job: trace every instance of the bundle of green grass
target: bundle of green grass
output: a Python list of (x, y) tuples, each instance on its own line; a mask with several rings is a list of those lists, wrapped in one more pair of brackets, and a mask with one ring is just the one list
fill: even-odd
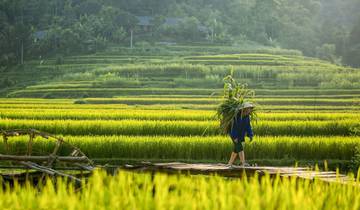
[(242, 111), (251, 104), (254, 107), (252, 112), (250, 114), (250, 119), (257, 119), (257, 113), (255, 104), (255, 91), (248, 89), (247, 84), (241, 84), (237, 82), (230, 74), (223, 79), (224, 83), (223, 93), (222, 98), (223, 99), (221, 103), (217, 109), (217, 116), (220, 121), (220, 127), (223, 133), (227, 134), (230, 132), (233, 125), (238, 116), (243, 116)]

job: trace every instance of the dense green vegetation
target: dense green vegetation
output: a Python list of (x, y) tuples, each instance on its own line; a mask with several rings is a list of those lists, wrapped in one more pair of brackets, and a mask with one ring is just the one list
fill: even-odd
[[(140, 120), (170, 120), (175, 121), (179, 120), (200, 121), (211, 121), (215, 120), (215, 112), (208, 110), (183, 110), (175, 109), (171, 110), (149, 109), (148, 110), (142, 109), (119, 108), (111, 107), (107, 109), (99, 107), (93, 109), (89, 112), (90, 107), (85, 108), (82, 106), (66, 109), (53, 107), (48, 108), (41, 106), (36, 109), (33, 107), (26, 107), (14, 108), (14, 105), (7, 105), (12, 108), (3, 109), (6, 108), (0, 105), (1, 109), (0, 117), (4, 119), (23, 119), (46, 120), (64, 120), (68, 119), (75, 120), (125, 120), (129, 119)], [(301, 112), (295, 113), (293, 111), (288, 113), (275, 112), (263, 113), (259, 113), (258, 116), (259, 120), (272, 121), (322, 121), (345, 120), (358, 120), (360, 117), (360, 113), (343, 112), (333, 113), (326, 112), (322, 113), (305, 113)], [(166, 108), (163, 105), (162, 108)]]
[[(19, 119), (15, 120), (5, 119), (1, 119), (0, 126), (4, 129), (15, 129), (19, 127), (31, 129), (32, 128), (58, 134), (79, 135), (93, 134), (94, 135), (110, 135), (114, 134), (133, 135), (176, 135), (180, 136), (199, 135), (212, 135), (219, 134), (218, 122), (214, 121), (156, 121), (122, 120), (118, 121), (108, 120), (98, 120), (94, 121), (82, 120), (23, 120)], [(320, 121), (304, 121), (306, 122), (286, 120), (281, 122), (271, 121), (261, 121), (254, 125), (255, 132), (259, 135), (289, 135), (291, 134), (301, 136), (324, 135), (351, 135), (352, 131), (351, 128), (359, 126), (359, 120)]]
[[(15, 68), (11, 71), (2, 73), (2, 95), (12, 97), (72, 98), (77, 97), (107, 97), (137, 95), (210, 95), (218, 92), (222, 85), (222, 78), (232, 72), (234, 77), (240, 82), (248, 83), (250, 88), (255, 88), (257, 95), (289, 95), (301, 95), (309, 97), (313, 95), (342, 95), (359, 93), (360, 85), (360, 74), (358, 69), (342, 67), (314, 59), (305, 57), (289, 55), (254, 54), (227, 54), (210, 56), (176, 56), (168, 57), (160, 56), (156, 58), (144, 56), (138, 56), (134, 62), (126, 58), (119, 63), (116, 56), (99, 59), (103, 55), (94, 55), (90, 57), (77, 57), (70, 60), (65, 59), (65, 64), (60, 65), (48, 64), (30, 63), (23, 68)], [(90, 65), (93, 61), (96, 64)], [(144, 59), (143, 63), (139, 60)]]
[[(97, 135), (71, 136), (64, 136), (65, 140), (80, 148), (87, 155), (95, 160), (106, 160), (115, 163), (120, 159), (125, 160), (154, 160), (158, 161), (177, 160), (195, 162), (203, 161), (218, 162), (226, 162), (232, 147), (227, 136), (189, 136), (185, 137), (177, 136), (131, 136), (117, 135), (113, 135), (101, 136)], [(258, 162), (267, 161), (268, 164), (277, 160), (286, 160), (288, 164), (295, 164), (295, 162), (313, 161), (317, 163), (326, 160), (330, 163), (335, 160), (347, 163), (353, 158), (356, 153), (356, 147), (360, 147), (360, 143), (357, 136), (309, 136), (305, 137), (295, 136), (290, 133), (286, 136), (257, 136), (253, 143), (246, 143), (246, 155), (250, 162)], [(34, 151), (38, 154), (51, 152), (55, 143), (38, 137), (34, 142)], [(9, 143), (11, 148), (10, 152), (20, 154), (26, 150), (27, 142), (28, 138), (23, 137), (12, 139)], [(67, 155), (72, 151), (68, 151), (65, 149), (59, 152), (63, 155)], [(1, 145), (0, 152), (4, 153), (5, 148)]]
[[(3, 94), (9, 96), (0, 100), (0, 125), (1, 129), (26, 128), (33, 128), (60, 135), (65, 135), (93, 158), (116, 164), (123, 161), (150, 159), (156, 161), (172, 160), (201, 161), (224, 161), (232, 147), (227, 137), (220, 135), (219, 124), (215, 118), (215, 108), (219, 103), (223, 77), (231, 72), (237, 80), (248, 83), (250, 87), (255, 89), (259, 112), (259, 121), (252, 123), (257, 140), (246, 148), (249, 161), (271, 165), (282, 163), (288, 165), (299, 161), (304, 164), (308, 163), (321, 162), (325, 159), (346, 170), (356, 168), (357, 147), (360, 104), (359, 98), (360, 92), (358, 69), (345, 67), (303, 56), (291, 51), (248, 52), (229, 54), (231, 48), (201, 46), (168, 46), (169, 55), (123, 55), (121, 50), (116, 50), (84, 56), (66, 56), (62, 64), (56, 64), (56, 60), (49, 59), (40, 64), (34, 60), (21, 68), (3, 74), (11, 81), (17, 80), (17, 84), (4, 90)], [(221, 52), (225, 54), (213, 54), (212, 50)], [(21, 148), (23, 143), (19, 141), (16, 147)], [(170, 150), (164, 153), (165, 147)], [(44, 148), (50, 147), (45, 143)]]
[(344, 185), (339, 183), (324, 183), (318, 180), (315, 181), (277, 178), (273, 180), (268, 176), (239, 179), (225, 179), (220, 177), (188, 176), (173, 175), (120, 172), (114, 177), (107, 175), (103, 172), (97, 172), (90, 180), (88, 185), (78, 190), (73, 185), (60, 181), (56, 183), (49, 181), (40, 191), (30, 185), (22, 187), (17, 184), (13, 190), (0, 190), (1, 199), (0, 207), (5, 208), (10, 206), (14, 209), (47, 209), (51, 208), (60, 209), (157, 209), (233, 209), (237, 208), (246, 209), (301, 209), (305, 206), (310, 209), (359, 209), (359, 194), (358, 181), (353, 184)]
[[(110, 161), (115, 164), (124, 161), (149, 159), (155, 161), (178, 160), (195, 162), (200, 161), (225, 161), (231, 148), (231, 144), (227, 136), (220, 135), (219, 126), (216, 120), (214, 107), (209, 110), (182, 109), (182, 105), (174, 104), (170, 107), (161, 103), (152, 105), (135, 105), (109, 104), (107, 100), (126, 100), (126, 98), (108, 99), (87, 99), (98, 102), (94, 104), (78, 104), (70, 99), (3, 99), (0, 103), (0, 125), (1, 129), (24, 128), (33, 128), (59, 135), (70, 135), (63, 138), (79, 147), (92, 158), (106, 162)], [(332, 110), (328, 106), (317, 105), (322, 112), (311, 110), (304, 111), (293, 109), (283, 110), (288, 105), (268, 106), (267, 110), (260, 110), (258, 123), (253, 122), (253, 126), (256, 137), (253, 143), (246, 145), (246, 153), (250, 162), (270, 164), (292, 164), (296, 162), (307, 163), (321, 162), (326, 159), (331, 164), (339, 165), (345, 170), (356, 167), (353, 161), (357, 154), (360, 114), (353, 109), (359, 110), (359, 105), (344, 104), (344, 110), (340, 110), (339, 105), (334, 105)], [(53, 147), (51, 142), (38, 139), (36, 147), (40, 153), (49, 151)], [(11, 142), (15, 153), (20, 153), (26, 146), (24, 137)], [(194, 106), (192, 99), (198, 99), (188, 95), (189, 105)], [(297, 99), (307, 101), (301, 95), (289, 100)], [(344, 102), (358, 99), (347, 96)], [(270, 99), (275, 101), (283, 97)], [(172, 98), (163, 98), (168, 101)], [(152, 98), (148, 96), (141, 99)]]
[(32, 58), (38, 58), (57, 57), (56, 62), (62, 63), (63, 55), (100, 52), (113, 46), (130, 46), (130, 40), (133, 40), (133, 45), (137, 47), (139, 52), (153, 54), (158, 51), (148, 47), (160, 42), (165, 45), (173, 45), (179, 43), (198, 43), (215, 46), (221, 44), (244, 49), (269, 49), (278, 47), (298, 50), (309, 56), (315, 56), (336, 63), (341, 62), (341, 56), (345, 64), (358, 66), (359, 44), (358, 31), (360, 24), (358, 12), (360, 6), (357, 0), (336, 1), (320, 0), (308, 0), (296, 1), (292, 0), (270, 1), (251, 0), (245, 1), (230, 0), (220, 1), (213, 0), (209, 1), (187, 0), (178, 1), (172, 0), (140, 0), (134, 1), (120, 0), (68, 0), (64, 1), (54, 0), (47, 1), (43, 0), (30, 1), (20, 0), (2, 0), (0, 4), (0, 46), (1, 50), (0, 59), (0, 66), (21, 63)]
[[(360, 165), (360, 73), (359, 69), (360, 5), (358, 0), (272, 0), (268, 1), (256, 0), (239, 1), (235, 0), (131, 0), (0, 0), (0, 130), (17, 129), (35, 129), (61, 136), (66, 141), (78, 147), (97, 164), (130, 164), (142, 161), (165, 162), (172, 161), (226, 163), (233, 147), (228, 135), (221, 134), (219, 120), (215, 117), (216, 109), (221, 101), (225, 75), (230, 75), (247, 87), (255, 90), (257, 119), (252, 118), (254, 140), (245, 144), (246, 161), (252, 164), (284, 166), (294, 165), (307, 166), (318, 164), (326, 169), (357, 172)], [(75, 191), (73, 185), (60, 180), (35, 189), (28, 184), (0, 187), (0, 209), (231, 209), (235, 208), (264, 209), (324, 209), (357, 209), (359, 205), (358, 181), (346, 185), (281, 178), (270, 179), (267, 175), (260, 178), (225, 179), (215, 176), (172, 176), (155, 173), (151, 175), (122, 172), (112, 178), (97, 170), (87, 184)], [(28, 137), (9, 137), (7, 147), (0, 141), (0, 154), (27, 154)], [(34, 138), (33, 155), (49, 154), (56, 143), (42, 138)], [(71, 151), (64, 147), (58, 152), (67, 156)]]

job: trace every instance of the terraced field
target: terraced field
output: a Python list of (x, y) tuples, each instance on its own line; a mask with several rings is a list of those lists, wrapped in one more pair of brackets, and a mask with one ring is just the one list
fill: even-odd
[[(0, 0), (0, 210), (231, 210), (240, 209), (263, 210), (360, 210), (360, 0), (124, 0)], [(237, 139), (231, 139), (230, 134), (240, 134)]]
[[(141, 161), (166, 162), (172, 161), (226, 163), (232, 149), (230, 138), (219, 131), (219, 122), (215, 115), (217, 106), (220, 102), (224, 76), (231, 74), (239, 81), (254, 89), (258, 113), (257, 119), (251, 119), (255, 136), (252, 142), (246, 141), (245, 150), (247, 161), (252, 164), (271, 166), (311, 166), (318, 165), (325, 170), (331, 169), (357, 173), (357, 182), (346, 185), (334, 183), (325, 184), (317, 180), (309, 181), (263, 177), (243, 178), (237, 180), (214, 177), (152, 174), (121, 172), (113, 177), (97, 171), (84, 188), (75, 191), (73, 185), (59, 180), (55, 183), (50, 182), (41, 188), (42, 194), (29, 185), (22, 187), (16, 185), (10, 190), (0, 189), (0, 208), (7, 208), (15, 203), (18, 209), (71, 208), (75, 205), (81, 209), (98, 209), (104, 206), (110, 209), (165, 209), (173, 208), (212, 209), (248, 208), (263, 209), (296, 209), (305, 206), (315, 209), (358, 209), (360, 165), (360, 71), (311, 58), (303, 57), (298, 51), (271, 49), (240, 50), (232, 47), (180, 46), (168, 46), (146, 52), (135, 49), (114, 49), (108, 52), (91, 55), (71, 56), (60, 59), (34, 60), (21, 67), (15, 67), (9, 71), (1, 72), (0, 84), (11, 84), (0, 89), (0, 129), (37, 129), (58, 135), (79, 148), (98, 164), (110, 164), (137, 163)], [(25, 154), (28, 140), (23, 137), (14, 137), (9, 141), (10, 147), (6, 148), (0, 143), (0, 153)], [(37, 137), (33, 146), (33, 154), (48, 154), (54, 148), (54, 143)], [(70, 153), (63, 149), (58, 152), (65, 155)]]
[[(84, 99), (87, 103), (79, 105), (75, 99), (4, 99), (0, 104), (0, 125), (1, 129), (33, 128), (64, 136), (69, 141), (79, 147), (91, 157), (100, 162), (110, 162), (114, 164), (129, 161), (138, 161), (142, 160), (163, 161), (179, 160), (194, 162), (225, 162), (231, 150), (231, 143), (228, 137), (221, 134), (213, 108), (216, 103), (207, 109), (182, 109), (181, 100), (169, 107), (160, 103), (156, 104), (129, 105), (120, 103), (129, 98), (101, 99)], [(314, 106), (323, 109), (321, 112), (314, 110), (309, 111), (297, 110), (278, 111), (289, 105), (275, 106), (267, 105), (268, 109), (259, 111), (257, 122), (253, 122), (254, 131), (256, 135), (254, 142), (247, 144), (246, 153), (250, 162), (255, 162), (259, 164), (274, 164), (321, 163), (326, 159), (332, 167), (339, 166), (345, 169), (352, 166), (352, 161), (356, 155), (359, 146), (358, 128), (360, 128), (360, 114), (358, 105), (343, 104), (344, 110), (339, 109), (338, 105), (333, 105), (333, 110), (320, 105)], [(20, 138), (14, 142), (17, 152), (26, 147), (25, 139)], [(39, 140), (37, 147), (46, 152), (53, 146), (47, 142)], [(355, 101), (358, 99), (346, 99), (345, 101)], [(152, 98), (142, 97), (139, 101)], [(168, 101), (172, 98), (161, 98)]]
[[(321, 163), (326, 159), (335, 166), (346, 168), (352, 167), (357, 153), (360, 116), (360, 70), (341, 66), (312, 58), (304, 57), (297, 51), (266, 49), (240, 50), (232, 47), (200, 46), (167, 46), (158, 51), (154, 50), (148, 52), (115, 48), (105, 53), (65, 57), (60, 60), (54, 58), (40, 61), (31, 61), (22, 68), (14, 69), (3, 74), (9, 81), (16, 80), (17, 86), (2, 90), (3, 96), (9, 96), (0, 101), (0, 129), (33, 128), (64, 136), (87, 152), (92, 158), (110, 161), (154, 159), (158, 161), (177, 160), (217, 162), (226, 160), (232, 143), (219, 130), (218, 122), (215, 116), (215, 109), (221, 101), (220, 97), (223, 84), (222, 78), (231, 73), (239, 81), (254, 89), (259, 112), (258, 120), (252, 119), (256, 140), (249, 144), (246, 151), (250, 161), (271, 165), (280, 163), (293, 165), (296, 161), (306, 163)], [(43, 149), (49, 148), (44, 141)], [(19, 139), (19, 145), (24, 141)]]
[(269, 49), (247, 51), (228, 47), (171, 46), (158, 54), (151, 52), (124, 51), (124, 49), (115, 49), (110, 52), (92, 55), (64, 57), (61, 62), (54, 59), (32, 61), (20, 68), (14, 68), (10, 71), (2, 72), (4, 82), (18, 84), (12, 88), (3, 89), (1, 95), (11, 97), (66, 98), (110, 97), (144, 95), (162, 95), (166, 96), (179, 95), (188, 95), (207, 96), (218, 93), (223, 84), (222, 78), (232, 72), (233, 76), (239, 81), (248, 84), (250, 88), (256, 89), (259, 96), (287, 96), (300, 95), (308, 97), (316, 96), (337, 95), (358, 96), (360, 92), (360, 74), (357, 69), (340, 66), (316, 59), (302, 56), (297, 52)]

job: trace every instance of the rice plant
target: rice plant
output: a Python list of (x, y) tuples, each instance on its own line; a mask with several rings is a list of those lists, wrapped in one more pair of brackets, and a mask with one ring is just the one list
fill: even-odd
[(279, 176), (273, 180), (268, 176), (239, 179), (226, 179), (216, 176), (209, 177), (205, 176), (191, 176), (141, 173), (133, 173), (121, 171), (116, 176), (111, 176), (101, 171), (97, 171), (90, 179), (86, 186), (77, 191), (72, 184), (68, 184), (60, 179), (55, 183), (50, 181), (39, 191), (29, 184), (23, 186), (15, 185), (13, 189), (0, 189), (0, 208), (17, 210), (28, 209), (85, 209), (89, 210), (96, 209), (186, 209), (256, 209), (276, 210), (283, 209), (321, 209), (360, 209), (360, 190), (357, 182), (353, 184), (325, 183), (316, 179), (312, 181), (308, 180), (282, 179)]
[[(58, 107), (50, 106), (46, 108), (40, 105), (35, 105), (22, 108), (0, 108), (0, 118), (17, 119), (52, 120), (123, 120), (127, 119), (140, 120), (161, 120), (165, 121), (170, 120), (176, 121), (180, 120), (197, 121), (212, 121), (216, 112), (211, 110), (188, 110), (144, 109), (141, 107), (136, 108), (132, 107), (110, 106), (91, 107), (87, 106), (79, 106), (75, 107), (71, 106), (67, 108), (63, 105), (59, 105)], [(290, 112), (286, 113), (282, 112), (277, 113), (264, 111), (258, 113), (258, 118), (265, 121), (327, 121), (350, 120), (360, 120), (360, 113), (332, 112), (331, 114), (329, 111), (321, 113), (309, 112)]]
[[(211, 161), (226, 161), (232, 148), (232, 143), (229, 137), (225, 136), (209, 136), (205, 137), (199, 136), (184, 137), (174, 136), (125, 136), (121, 135), (103, 136), (91, 136), (64, 136), (65, 140), (78, 147), (91, 158), (104, 159), (111, 161), (111, 159), (135, 159), (146, 160), (153, 159), (158, 160)], [(298, 161), (302, 160), (313, 161), (333, 160), (350, 161), (356, 154), (356, 147), (360, 146), (359, 138), (355, 136), (348, 137), (340, 136), (333, 136), (329, 137), (321, 136), (302, 137), (286, 136), (259, 136), (251, 143), (246, 143), (245, 149), (247, 158), (250, 160), (287, 160)], [(22, 137), (17, 137), (8, 141), (10, 145), (10, 152), (14, 154), (26, 151), (27, 142), (28, 138)], [(33, 148), (39, 153), (46, 154), (51, 152), (55, 143), (39, 138), (35, 139)], [(4, 153), (5, 149), (3, 144), (0, 144), (0, 153)], [(61, 154), (66, 155), (68, 151), (60, 151)]]
[[(176, 121), (150, 120), (25, 120), (14, 120), (5, 118), (0, 120), (0, 129), (27, 129), (32, 128), (56, 134), (71, 135), (159, 135), (183, 136), (202, 135), (207, 136), (220, 135), (221, 131), (216, 121), (186, 121), (180, 120)], [(342, 135), (347, 136), (352, 134), (352, 128), (359, 126), (359, 121), (355, 120), (339, 120), (337, 121), (260, 121), (253, 126), (255, 135), (263, 136), (266, 135), (283, 135), (306, 136), (323, 135), (327, 136), (336, 135)]]

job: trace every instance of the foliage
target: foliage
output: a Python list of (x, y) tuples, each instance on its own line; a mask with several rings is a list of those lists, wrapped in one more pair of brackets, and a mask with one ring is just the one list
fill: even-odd
[(217, 176), (192, 176), (127, 172), (122, 170), (114, 176), (108, 175), (103, 171), (95, 171), (94, 175), (90, 177), (89, 182), (83, 187), (78, 189), (72, 184), (60, 179), (55, 182), (50, 180), (39, 190), (33, 187), (29, 183), (24, 186), (17, 184), (11, 189), (7, 188), (0, 191), (1, 200), (0, 207), (5, 208), (11, 206), (13, 210), (24, 209), (86, 209), (90, 210), (99, 209), (156, 209), (160, 210), (167, 209), (207, 209), (211, 210), (234, 209), (262, 209), (266, 210), (281, 209), (303, 209), (305, 205), (309, 210), (322, 209), (341, 209), (346, 210), (359, 208), (359, 194), (358, 181), (351, 184), (340, 184), (336, 182), (327, 183), (317, 179), (313, 181), (293, 178), (284, 179), (279, 176), (273, 179), (268, 176), (255, 176), (250, 178), (232, 179), (227, 179)]
[(360, 62), (359, 60), (360, 54), (360, 17), (354, 26), (349, 36), (347, 46), (344, 57), (345, 63), (356, 67), (360, 67)]
[[(21, 62), (22, 57), (28, 60), (32, 58), (52, 56), (58, 53), (71, 54), (96, 52), (111, 48), (112, 44), (119, 46), (128, 46), (130, 31), (134, 31), (136, 41), (156, 41), (187, 42), (191, 43), (200, 41), (212, 45), (219, 43), (234, 44), (240, 37), (245, 43), (254, 42), (259, 45), (274, 46), (300, 50), (307, 55), (315, 56), (317, 47), (321, 47), (325, 44), (336, 45), (336, 57), (343, 55), (347, 64), (356, 65), (357, 45), (356, 21), (359, 4), (357, 0), (350, 0), (341, 2), (331, 1), (318, 1), (314, 0), (298, 1), (287, 0), (281, 1), (267, 1), (251, 0), (244, 2), (233, 0), (227, 0), (220, 2), (212, 0), (207, 2), (197, 1), (181, 2), (161, 0), (148, 2), (143, 0), (130, 3), (124, 0), (115, 1), (105, 0), (63, 1), (54, 0), (19, 1), (3, 0), (0, 4), (0, 61), (0, 65), (13, 65)], [(146, 16), (150, 17), (149, 25), (144, 28), (139, 23), (139, 19), (135, 16)], [(351, 32), (349, 39), (346, 37)]]
[(320, 47), (317, 47), (316, 50), (316, 56), (321, 59), (329, 61), (333, 63), (336, 63), (337, 59), (335, 53), (336, 55), (336, 46), (333, 44), (324, 44)]
[[(316, 59), (300, 56), (292, 51), (275, 50), (269, 54), (265, 54), (266, 51), (258, 51), (238, 54), (194, 55), (188, 55), (203, 50), (203, 53), (214, 53), (210, 50), (229, 50), (228, 53), (236, 49), (219, 47), (214, 48), (206, 47), (191, 47), (183, 46), (173, 48), (171, 53), (186, 51), (187, 56), (143, 55), (136, 55), (100, 54), (102, 53), (83, 56), (68, 56), (61, 54), (52, 59), (40, 58), (29, 63), (25, 66), (20, 68), (10, 68), (3, 73), (3, 78), (8, 78), (13, 81), (14, 89), (6, 90), (15, 92), (10, 95), (22, 97), (41, 97), (45, 88), (39, 89), (31, 85), (40, 82), (49, 84), (48, 91), (53, 93), (56, 97), (78, 97), (80, 92), (88, 92), (90, 97), (110, 97), (129, 94), (139, 95), (154, 91), (148, 88), (165, 88), (158, 94), (180, 92), (184, 93), (183, 89), (187, 88), (189, 94), (197, 94), (202, 91), (196, 89), (205, 89), (201, 95), (211, 94), (212, 90), (222, 88), (222, 78), (230, 73), (229, 65), (233, 65), (233, 76), (238, 82), (249, 84), (249, 88), (261, 90), (266, 89), (301, 89), (307, 93), (309, 88), (322, 92), (326, 89), (358, 89), (360, 85), (360, 73), (356, 68), (343, 67)], [(54, 88), (59, 83), (72, 83), (76, 81), (83, 81), (83, 85)], [(139, 42), (143, 47), (138, 47), (138, 53), (147, 53), (147, 42)], [(97, 46), (90, 44), (87, 49), (95, 50), (101, 48), (101, 38)], [(138, 88), (138, 91), (127, 92), (126, 88)], [(20, 91), (14, 91), (15, 88), (24, 89)], [(103, 94), (100, 93), (99, 87), (103, 89)], [(111, 79), (106, 75), (112, 75)], [(103, 81), (105, 77), (109, 81)]]
[[(130, 106), (122, 104), (126, 97), (110, 99), (86, 99), (74, 101), (73, 99), (4, 99), (0, 101), (0, 129), (34, 128), (59, 135), (73, 135), (63, 137), (79, 147), (92, 158), (108, 158), (139, 159), (150, 158), (155, 159), (211, 161), (223, 161), (228, 158), (231, 145), (227, 137), (221, 136), (218, 124), (213, 118), (215, 110), (208, 111), (202, 110), (164, 110), (170, 108), (165, 105), (147, 106)], [(252, 127), (257, 135), (256, 141), (246, 146), (247, 158), (254, 160), (285, 160), (289, 161), (296, 160), (313, 161), (325, 160), (337, 160), (343, 162), (349, 162), (354, 156), (354, 148), (359, 144), (357, 136), (353, 136), (355, 127), (359, 125), (359, 113), (349, 111), (345, 113), (339, 111), (339, 106), (332, 111), (325, 106), (320, 106), (319, 109), (328, 109), (325, 113), (306, 112), (297, 114), (292, 108), (290, 113), (261, 113), (257, 115), (263, 119)], [(164, 96), (155, 99), (161, 101), (203, 100), (207, 102), (208, 98), (199, 98), (193, 95), (193, 99)], [(36, 147), (43, 151), (50, 151), (53, 145), (47, 140), (36, 139)], [(27, 145), (25, 137), (21, 137), (12, 142), (14, 150), (19, 150)], [(154, 97), (153, 95), (137, 99), (146, 101)], [(306, 98), (294, 98), (293, 101), (300, 100), (306, 100)], [(350, 101), (354, 99), (340, 99)], [(266, 101), (275, 99), (262, 99)], [(233, 95), (231, 91), (228, 95)], [(277, 99), (281, 101), (285, 99)]]
[[(228, 155), (231, 150), (231, 143), (227, 136), (165, 136), (140, 136), (134, 135), (130, 136), (122, 135), (85, 135), (81, 136), (64, 136), (65, 140), (78, 147), (90, 157), (94, 159), (100, 159), (104, 158), (109, 159), (143, 159), (197, 161), (207, 160), (208, 161), (224, 161), (228, 159)], [(250, 143), (246, 143), (245, 150), (247, 159), (252, 160), (319, 160), (328, 160), (355, 161), (354, 154), (358, 154), (355, 148), (360, 145), (356, 137), (350, 136), (292, 136), (290, 134), (286, 136), (257, 136), (255, 142)], [(44, 139), (38, 138), (34, 140), (34, 151), (46, 153), (50, 153), (54, 146), (54, 142)], [(28, 137), (9, 138), (10, 151), (15, 152), (23, 150), (26, 151)], [(61, 150), (60, 155), (67, 155), (69, 151)], [(4, 152), (4, 145), (0, 143), (0, 152)]]
[[(360, 173), (360, 145), (357, 145), (355, 148), (354, 155), (351, 159), (351, 163), (350, 168), (352, 171), (357, 172), (359, 171)], [(358, 175), (360, 175), (359, 173)]]
[[(64, 102), (58, 104), (44, 104), (27, 101), (26, 106), (17, 106), (14, 104), (0, 104), (0, 117), (10, 119), (56, 120), (65, 120), (69, 119), (76, 120), (123, 120), (127, 119), (140, 120), (158, 120), (165, 121), (169, 120), (178, 121), (212, 121), (213, 117), (216, 112), (212, 110), (186, 110), (182, 109), (176, 110), (167, 110), (165, 105), (158, 105), (160, 109), (155, 109), (146, 104), (146, 107), (132, 107), (124, 106), (123, 100), (109, 99), (93, 99), (74, 100), (72, 104), (64, 104)], [(331, 112), (327, 111), (323, 113), (297, 112), (293, 109), (289, 112), (269, 113), (258, 113), (258, 117), (265, 121), (291, 121), (295, 123), (295, 121), (323, 121), (350, 120), (354, 121), (360, 119), (360, 113), (348, 112)], [(359, 129), (353, 128), (351, 130), (354, 135), (360, 135)], [(10, 101), (17, 104), (21, 105), (19, 101)], [(76, 106), (76, 104), (88, 104), (86, 105)], [(160, 100), (156, 104), (163, 104)], [(149, 98), (144, 98), (144, 100), (149, 100)], [(174, 98), (175, 101), (179, 99)]]
[[(255, 105), (253, 99), (256, 93), (252, 90), (247, 89), (247, 85), (245, 84), (242, 85), (236, 82), (234, 78), (230, 75), (226, 76), (224, 79), (223, 100), (217, 109), (217, 116), (220, 120), (220, 126), (221, 130), (225, 133), (229, 133), (237, 117), (242, 117), (243, 115), (242, 110), (243, 112), (243, 106), (245, 102), (252, 102), (253, 105)], [(256, 114), (255, 109), (251, 113), (251, 118), (255, 120)]]

